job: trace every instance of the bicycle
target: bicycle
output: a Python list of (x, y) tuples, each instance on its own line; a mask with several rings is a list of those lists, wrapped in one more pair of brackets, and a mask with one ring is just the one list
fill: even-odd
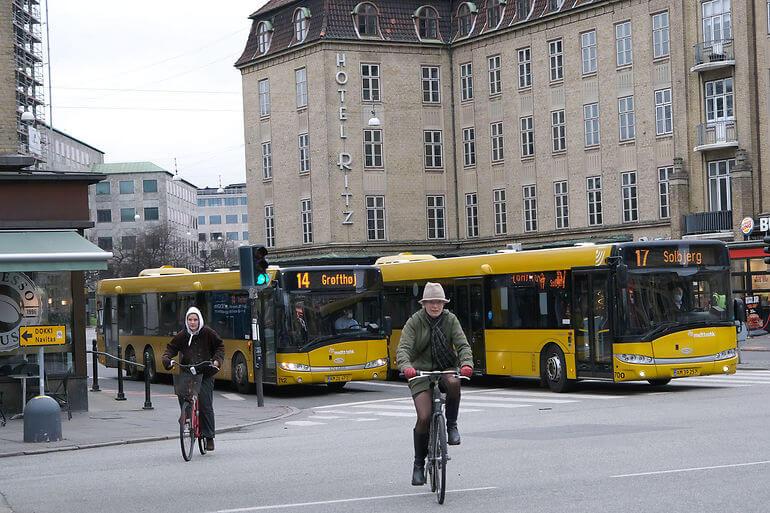
[(455, 370), (450, 371), (417, 371), (417, 376), (409, 380), (425, 378), (429, 379), (432, 396), (432, 405), (431, 420), (429, 428), (429, 442), (426, 466), (431, 486), (431, 492), (435, 492), (439, 505), (444, 503), (446, 487), (446, 464), (450, 458), (448, 454), (446, 423), (443, 408), (445, 399), (438, 384), (443, 375), (452, 375), (461, 379), (470, 379)]
[(197, 438), (199, 452), (203, 455), (207, 454), (205, 440), (201, 433), (200, 416), (198, 395), (200, 390), (204, 372), (215, 369), (211, 361), (205, 361), (195, 365), (174, 364), (180, 368), (179, 374), (173, 374), (175, 392), (181, 401), (180, 432), (180, 441), (183, 458), (186, 462), (192, 460), (194, 444)]

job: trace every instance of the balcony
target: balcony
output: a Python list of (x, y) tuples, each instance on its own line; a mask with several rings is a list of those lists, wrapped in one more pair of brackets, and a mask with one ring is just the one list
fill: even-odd
[(684, 215), (684, 235), (693, 235), (729, 231), (733, 231), (732, 218), (732, 210), (725, 211), (703, 212)]
[(717, 69), (729, 66), (735, 66), (735, 59), (732, 39), (706, 42), (694, 45), (695, 53), (695, 65), (689, 70), (692, 72), (700, 72)]
[(706, 151), (737, 147), (739, 146), (737, 132), (737, 128), (735, 120), (720, 120), (698, 125), (696, 136), (696, 145), (693, 151)]

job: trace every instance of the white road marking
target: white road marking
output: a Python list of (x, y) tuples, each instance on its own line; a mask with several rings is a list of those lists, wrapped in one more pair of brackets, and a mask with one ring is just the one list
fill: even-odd
[(514, 401), (520, 401), (530, 403), (560, 404), (575, 403), (580, 402), (574, 399), (551, 399), (532, 397), (523, 397), (519, 398), (515, 397), (509, 398), (503, 394), (491, 393), (483, 396), (477, 395), (472, 396), (472, 401), (499, 401), (503, 400)]
[(394, 417), (413, 417), (416, 415), (412, 412), (399, 412), (383, 411), (381, 412), (371, 412), (371, 414), (379, 416)]
[(350, 384), (367, 385), (380, 386), (387, 387), (391, 387), (406, 388), (408, 385), (404, 383), (399, 384), (395, 383), (389, 383), (380, 381), (376, 381), (351, 381)]
[(313, 408), (317, 410), (319, 409), (334, 408), (351, 406), (363, 404), (371, 404), (392, 402), (404, 400), (400, 397), (398, 398), (382, 399), (378, 400), (362, 401), (348, 403), (330, 404), (332, 405), (317, 406)]
[(288, 421), (284, 423), (288, 425), (299, 426), (304, 426), (319, 425), (323, 425), (326, 423), (309, 421), (305, 421), (299, 420), (301, 421)]
[[(414, 406), (410, 404), (409, 405), (389, 404), (381, 404), (375, 406), (379, 409), (400, 410), (405, 410), (414, 411)], [(358, 406), (353, 406), (353, 408), (367, 408), (372, 405), (356, 405)]]
[(341, 418), (340, 416), (332, 415), (314, 415), (313, 418), (316, 419), (321, 419), (326, 420), (337, 419)]
[(246, 399), (245, 398), (237, 394), (231, 393), (222, 393), (221, 396), (229, 400), (238, 401), (243, 401)]
[(510, 409), (519, 408), (530, 407), (533, 405), (527, 404), (496, 403), (490, 402), (486, 403), (478, 402), (465, 401), (461, 401), (461, 405), (478, 407), (491, 408), (497, 408)]
[(358, 418), (354, 419), (351, 419), (355, 422), (362, 422), (375, 421), (379, 419), (371, 418)]
[(749, 462), (745, 463), (731, 464), (711, 466), (688, 468), (660, 471), (656, 471), (640, 473), (626, 474), (610, 476), (610, 477), (614, 478), (635, 477), (653, 475), (657, 475), (707, 470), (753, 466), (770, 464), (770, 460), (764, 460), (766, 461)]
[[(368, 501), (390, 499), (408, 497), (433, 495), (433, 492), (422, 492), (418, 493), (400, 494), (377, 496), (363, 497), (343, 499), (287, 504), (280, 504), (264, 506), (259, 506), (231, 509), (218, 510), (214, 513), (244, 513), (254, 511), (277, 509), (283, 509), (308, 506), (315, 506), (333, 504)], [(472, 488), (452, 490), (447, 490), (446, 493), (456, 493), (492, 490), (497, 489), (497, 487), (480, 487), (478, 488)]]
[(328, 413), (348, 415), (362, 415), (373, 414), (373, 412), (371, 411), (366, 411), (344, 410), (325, 410), (321, 413)]
[(521, 397), (539, 397), (546, 398), (551, 397), (555, 399), (562, 398), (579, 400), (577, 399), (596, 399), (603, 400), (627, 398), (629, 396), (619, 395), (607, 395), (575, 393), (559, 394), (548, 392), (523, 392), (504, 390), (497, 390), (492, 393), (496, 395), (501, 395)]

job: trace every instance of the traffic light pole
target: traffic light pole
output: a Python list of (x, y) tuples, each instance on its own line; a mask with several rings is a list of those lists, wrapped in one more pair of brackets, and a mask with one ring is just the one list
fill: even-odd
[(250, 302), (252, 318), (251, 324), (252, 332), (253, 362), (255, 386), (256, 386), (257, 402), (257, 407), (264, 407), (264, 402), (263, 386), (262, 351), (258, 320), (256, 309), (256, 302), (258, 299), (258, 294), (256, 288), (250, 288)]

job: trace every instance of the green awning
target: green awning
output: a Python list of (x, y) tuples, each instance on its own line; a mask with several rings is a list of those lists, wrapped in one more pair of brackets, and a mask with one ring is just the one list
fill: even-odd
[(0, 272), (25, 271), (67, 271), (100, 270), (107, 269), (107, 261), (112, 257), (112, 253), (104, 251), (83, 237), (73, 230), (40, 230), (38, 231), (0, 231)]

